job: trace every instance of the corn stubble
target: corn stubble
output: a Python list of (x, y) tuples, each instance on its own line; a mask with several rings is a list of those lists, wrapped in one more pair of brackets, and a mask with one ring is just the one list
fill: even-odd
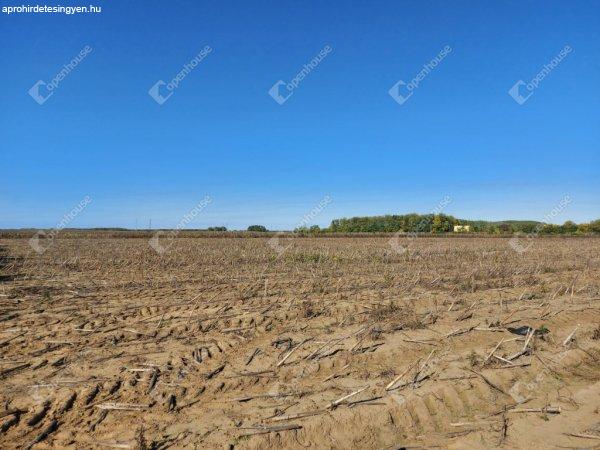
[(541, 448), (548, 445), (587, 446), (600, 438), (600, 335), (600, 238), (539, 238), (523, 253), (514, 252), (507, 238), (418, 238), (406, 243), (407, 252), (394, 252), (387, 237), (296, 237), (282, 254), (275, 252), (264, 237), (220, 234), (176, 238), (165, 254), (155, 253), (146, 236), (64, 232), (41, 256), (32, 251), (26, 237), (5, 235), (0, 240), (0, 446), (4, 448), (309, 448), (395, 448), (406, 446)]

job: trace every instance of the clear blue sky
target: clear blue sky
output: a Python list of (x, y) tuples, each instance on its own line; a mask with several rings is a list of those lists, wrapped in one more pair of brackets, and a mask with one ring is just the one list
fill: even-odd
[[(329, 2), (269, 1), (95, 1), (103, 9), (101, 14), (0, 14), (1, 47), (0, 95), (0, 227), (53, 227), (88, 194), (93, 202), (68, 225), (75, 227), (112, 226), (145, 227), (151, 217), (154, 227), (173, 227), (208, 194), (214, 200), (187, 227), (225, 225), (235, 230), (256, 222), (277, 229), (292, 228), (328, 194), (332, 201), (313, 221), (326, 226), (333, 217), (432, 211), (446, 195), (452, 200), (443, 212), (470, 219), (542, 219), (568, 194), (573, 201), (556, 220), (586, 221), (600, 217), (600, 133), (598, 107), (600, 100), (600, 2), (596, 1), (423, 1), (333, 1)], [(408, 82), (447, 45), (453, 50), (425, 77), (406, 103), (399, 105), (387, 92), (399, 79)], [(327, 45), (333, 49), (301, 82), (283, 106), (276, 103), (267, 91), (279, 80), (289, 81)], [(162, 106), (147, 93), (158, 80), (169, 81), (207, 45), (214, 50), (187, 75)], [(48, 82), (88, 44), (93, 50), (68, 74), (42, 106), (27, 93), (38, 80)], [(528, 82), (567, 45), (573, 49), (541, 82), (522, 106), (507, 93), (519, 79)], [(62, 0), (61, 5), (88, 4)], [(0, 0), (1, 6), (22, 4)]]

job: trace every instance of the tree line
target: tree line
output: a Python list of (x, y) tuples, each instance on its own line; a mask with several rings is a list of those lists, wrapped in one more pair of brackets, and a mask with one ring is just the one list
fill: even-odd
[(349, 233), (354, 232), (380, 232), (437, 233), (452, 232), (455, 225), (469, 225), (472, 232), (495, 234), (529, 233), (554, 234), (577, 234), (600, 233), (600, 220), (577, 224), (572, 221), (567, 221), (561, 225), (532, 221), (509, 220), (505, 221), (462, 220), (450, 215), (442, 214), (413, 214), (357, 217), (336, 219), (332, 221), (330, 227), (321, 231)]
[[(537, 221), (518, 220), (492, 221), (459, 219), (447, 214), (412, 214), (398, 215), (370, 216), (334, 219), (328, 228), (321, 228), (317, 225), (299, 227), (294, 230), (295, 233), (303, 235), (312, 235), (330, 232), (343, 233), (393, 233), (397, 232), (414, 233), (440, 233), (453, 232), (455, 225), (466, 225), (470, 227), (469, 232), (492, 234), (511, 234), (515, 233), (536, 234), (600, 234), (600, 219), (586, 223), (578, 223), (568, 220), (561, 225), (544, 223)], [(259, 232), (268, 232), (267, 226), (259, 225), (250, 225), (246, 231)], [(223, 225), (196, 231), (229, 231)]]

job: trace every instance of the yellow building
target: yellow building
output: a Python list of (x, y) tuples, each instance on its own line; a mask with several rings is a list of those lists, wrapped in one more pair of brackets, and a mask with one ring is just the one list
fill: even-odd
[(454, 225), (453, 231), (456, 232), (470, 232), (471, 230), (471, 226), (469, 225)]

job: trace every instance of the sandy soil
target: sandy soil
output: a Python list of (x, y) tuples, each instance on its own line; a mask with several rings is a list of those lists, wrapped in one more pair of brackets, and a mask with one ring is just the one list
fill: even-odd
[[(504, 238), (415, 239), (389, 243), (389, 238), (302, 238), (269, 243), (267, 239), (219, 238), (175, 239), (164, 255), (154, 252), (147, 239), (57, 238), (41, 256), (34, 252), (26, 239), (0, 239), (0, 448), (212, 448), (259, 449), (540, 448), (599, 448), (600, 440), (600, 238), (538, 238), (520, 254)], [(531, 327), (532, 332), (515, 333), (518, 327)]]

